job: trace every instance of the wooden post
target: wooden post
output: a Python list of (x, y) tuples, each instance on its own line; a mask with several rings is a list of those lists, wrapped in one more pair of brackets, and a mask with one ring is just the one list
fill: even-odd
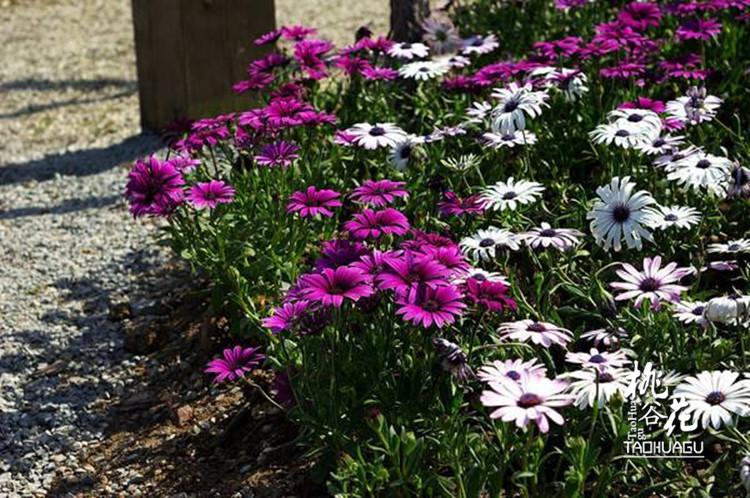
[(403, 42), (416, 42), (421, 40), (422, 29), (421, 22), (430, 15), (429, 0), (390, 0), (391, 13), (390, 14), (390, 37), (395, 40)]
[(245, 69), (252, 60), (262, 55), (266, 50), (253, 46), (252, 41), (260, 35), (275, 28), (274, 0), (132, 0), (142, 128), (158, 131), (175, 119), (206, 117), (227, 111), (246, 109), (251, 99), (247, 97), (239, 97), (232, 92), (232, 85), (246, 78)]

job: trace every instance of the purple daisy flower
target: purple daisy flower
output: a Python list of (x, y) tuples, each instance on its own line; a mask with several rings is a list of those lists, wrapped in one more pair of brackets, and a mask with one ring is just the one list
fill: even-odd
[(362, 213), (354, 214), (353, 219), (343, 224), (343, 228), (349, 231), (351, 237), (356, 239), (363, 240), (369, 238), (377, 239), (384, 234), (405, 235), (408, 231), (410, 227), (408, 220), (402, 213), (392, 208), (387, 208), (380, 211), (374, 211), (366, 208)]
[(374, 67), (370, 66), (362, 69), (361, 73), (364, 78), (368, 80), (375, 81), (390, 81), (396, 79), (398, 75), (398, 71), (395, 69), (383, 67)]
[(367, 180), (360, 186), (356, 188), (351, 192), (350, 197), (354, 201), (371, 205), (376, 207), (385, 206), (393, 202), (396, 197), (408, 198), (409, 194), (404, 188), (406, 182), (395, 182), (385, 179), (379, 181)]
[(618, 21), (624, 25), (639, 31), (644, 30), (649, 27), (658, 27), (662, 16), (659, 6), (655, 4), (647, 2), (632, 2), (624, 7), (618, 14)]
[(281, 36), (282, 32), (278, 28), (268, 32), (262, 35), (253, 41), (254, 45), (258, 46), (262, 46), (275, 43)]
[(353, 242), (343, 239), (336, 239), (327, 241), (322, 244), (322, 257), (315, 261), (315, 270), (318, 271), (326, 268), (335, 269), (341, 266), (346, 266), (352, 263), (360, 261), (363, 256), (369, 254), (369, 250), (360, 242)]
[(158, 216), (169, 216), (182, 201), (184, 180), (180, 172), (172, 163), (160, 160), (152, 156), (149, 159), (138, 159), (130, 172), (124, 195), (130, 204), (130, 211), (134, 217), (147, 215)]
[(515, 311), (517, 307), (516, 301), (507, 295), (509, 287), (499, 282), (495, 282), (488, 280), (479, 281), (474, 278), (467, 279), (464, 288), (465, 298), (472, 303), (477, 304), (490, 311), (501, 311), (507, 307)]
[(467, 306), (461, 301), (462, 295), (454, 286), (448, 286), (433, 287), (422, 286), (415, 292), (398, 299), (397, 303), (401, 306), (396, 312), (397, 315), (402, 315), (404, 319), (415, 325), (422, 325), (425, 329), (435, 324), (439, 329), (448, 324), (454, 323), (456, 317), (461, 315), (463, 309)]
[(382, 289), (394, 289), (398, 294), (411, 293), (421, 286), (426, 286), (431, 288), (448, 285), (447, 279), (450, 273), (446, 267), (428, 256), (416, 254), (409, 250), (405, 250), (401, 257), (388, 258), (386, 262), (387, 268), (377, 276), (378, 285)]
[(281, 306), (274, 308), (272, 316), (262, 319), (262, 325), (267, 328), (271, 329), (274, 334), (290, 329), (303, 315), (308, 308), (309, 303), (304, 300), (286, 303)]
[(280, 32), (283, 37), (288, 40), (293, 41), (299, 41), (304, 39), (308, 36), (316, 34), (317, 32), (316, 28), (311, 28), (299, 25), (293, 26), (284, 26), (280, 28)]
[(299, 147), (293, 144), (282, 141), (272, 144), (266, 145), (258, 155), (254, 156), (255, 161), (259, 164), (265, 166), (280, 166), (285, 168), (291, 165), (292, 161), (300, 157), (297, 153), (300, 149)]
[(324, 306), (341, 307), (345, 298), (357, 301), (361, 298), (371, 296), (375, 291), (371, 285), (369, 276), (356, 268), (344, 266), (336, 269), (325, 269), (319, 274), (309, 274), (302, 277), (303, 293), (309, 301), (319, 302)]
[(226, 182), (218, 180), (212, 180), (208, 182), (200, 182), (193, 185), (190, 189), (186, 198), (196, 209), (203, 209), (207, 207), (210, 209), (215, 209), (219, 203), (229, 203), (233, 202), (235, 194), (235, 189)]
[(446, 267), (452, 273), (463, 273), (471, 268), (463, 253), (457, 245), (439, 247), (428, 245), (421, 248), (421, 253)]
[(440, 201), (437, 205), (440, 215), (444, 217), (453, 216), (461, 216), (465, 214), (475, 214), (482, 215), (484, 212), (483, 203), (480, 199), (480, 195), (473, 195), (462, 199), (453, 192), (449, 190), (444, 192), (444, 200)]
[(690, 21), (685, 24), (678, 27), (675, 34), (676, 38), (681, 41), (694, 39), (703, 40), (707, 40), (719, 34), (722, 28), (722, 24), (713, 19), (701, 19), (694, 21)]
[(243, 377), (246, 372), (250, 372), (264, 360), (265, 356), (259, 352), (261, 348), (259, 347), (244, 349), (238, 345), (231, 349), (225, 349), (223, 352), (223, 358), (216, 359), (208, 363), (204, 373), (215, 373), (218, 375), (214, 378), (214, 382), (231, 381)]
[(320, 214), (329, 217), (333, 217), (333, 212), (327, 208), (342, 207), (342, 202), (336, 199), (342, 194), (335, 191), (327, 189), (317, 190), (315, 186), (309, 186), (305, 192), (298, 191), (291, 195), (286, 208), (287, 212), (299, 212), (301, 217), (313, 216)]

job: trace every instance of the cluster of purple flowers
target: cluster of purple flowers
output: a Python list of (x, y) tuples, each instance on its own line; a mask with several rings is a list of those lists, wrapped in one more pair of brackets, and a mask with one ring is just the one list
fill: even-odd
[[(378, 210), (364, 209), (341, 226), (350, 238), (329, 240), (323, 244), (321, 257), (316, 261), (313, 271), (300, 277), (283, 298), (283, 304), (262, 322), (275, 333), (292, 329), (304, 334), (315, 332), (325, 325), (331, 308), (339, 308), (346, 302), (356, 303), (362, 311), (370, 310), (389, 294), (397, 306), (396, 314), (412, 324), (428, 328), (434, 325), (440, 328), (453, 323), (470, 304), (486, 311), (516, 310), (516, 303), (508, 294), (508, 286), (501, 282), (484, 279), (473, 275), (472, 268), (456, 243), (447, 237), (412, 230), (405, 214), (391, 207)], [(304, 191), (294, 193), (287, 207), (289, 212), (298, 212), (303, 217), (317, 214), (333, 216), (329, 208), (342, 206), (340, 193), (331, 190), (309, 187)], [(356, 201), (382, 207), (408, 195), (401, 182), (382, 181), (368, 181), (353, 190), (349, 197)], [(397, 240), (395, 248), (384, 246), (380, 239), (387, 235)], [(368, 246), (365, 241), (372, 241), (373, 246)]]
[(196, 182), (185, 191), (186, 183), (182, 173), (195, 166), (194, 161), (181, 157), (176, 157), (169, 160), (161, 160), (153, 156), (148, 158), (137, 160), (134, 166), (130, 172), (125, 192), (125, 196), (130, 205), (130, 211), (134, 218), (147, 215), (164, 217), (172, 214), (185, 200), (198, 209), (208, 208), (213, 209), (220, 203), (230, 203), (234, 200), (235, 190), (232, 186), (223, 181), (217, 180), (211, 180), (207, 182)]

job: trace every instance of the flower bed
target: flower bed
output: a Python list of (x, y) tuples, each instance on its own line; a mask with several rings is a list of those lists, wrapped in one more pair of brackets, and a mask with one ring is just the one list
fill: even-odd
[(748, 283), (750, 173), (746, 138), (748, 44), (746, 2), (604, 4), (564, 0), (507, 5), (481, 1), (448, 10), (453, 22), (431, 18), (424, 25), (424, 43), (397, 43), (360, 29), (354, 45), (337, 50), (308, 27), (285, 27), (254, 42), (279, 49), (248, 66), (248, 78), (234, 88), (260, 94), (259, 108), (173, 127), (168, 157), (143, 159), (135, 164), (126, 191), (134, 216), (164, 216), (166, 239), (180, 256), (211, 277), (213, 309), (228, 316), (238, 344), (206, 368), (220, 381), (249, 381), (246, 373), (262, 364), (276, 373), (275, 388), (265, 395), (303, 427), (303, 439), (332, 493), (344, 495), (613, 495), (709, 493), (736, 497), (750, 481), (746, 414), (750, 413), (750, 381), (745, 380), (750, 302)]

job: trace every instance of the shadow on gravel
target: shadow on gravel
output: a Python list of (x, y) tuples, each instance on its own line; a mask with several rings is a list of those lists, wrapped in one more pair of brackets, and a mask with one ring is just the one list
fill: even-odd
[[(324, 489), (310, 481), (309, 474), (314, 462), (301, 456), (303, 449), (296, 445), (298, 430), (278, 409), (267, 403), (257, 391), (246, 389), (244, 385), (214, 385), (210, 376), (203, 373), (206, 362), (216, 356), (223, 346), (238, 339), (228, 337), (225, 320), (208, 315), (206, 298), (202, 291), (207, 283), (196, 278), (188, 283), (184, 280), (172, 282), (148, 314), (136, 313), (123, 321), (126, 348), (139, 356), (132, 374), (136, 380), (111, 406), (112, 419), (103, 441), (91, 448), (85, 458), (85, 465), (95, 470), (86, 477), (75, 476), (59, 479), (51, 492), (51, 496), (135, 496), (252, 496), (259, 498), (290, 496), (325, 496)], [(255, 382), (271, 391), (272, 375), (265, 371), (255, 371), (253, 377)]]
[(75, 106), (115, 99), (135, 94), (137, 90), (137, 82), (133, 80), (115, 79), (77, 80), (67, 80), (55, 81), (43, 79), (28, 78), (19, 80), (0, 83), (0, 94), (15, 91), (57, 91), (74, 90), (82, 92), (90, 92), (95, 95), (108, 88), (121, 89), (116, 93), (104, 96), (93, 96), (88, 98), (76, 98), (42, 104), (36, 104), (32, 103), (21, 109), (10, 113), (0, 114), (0, 120), (14, 119), (19, 117), (49, 110), (71, 106)]
[(43, 181), (51, 179), (57, 174), (69, 176), (85, 176), (97, 174), (155, 151), (161, 146), (156, 134), (143, 133), (129, 137), (118, 143), (107, 147), (97, 148), (50, 154), (40, 159), (0, 166), (0, 185), (6, 185), (31, 181)]
[[(116, 372), (123, 370), (126, 357), (122, 347), (123, 326), (118, 315), (113, 314), (114, 303), (128, 298), (131, 309), (148, 309), (142, 303), (150, 303), (163, 290), (140, 282), (136, 287), (128, 284), (122, 289), (111, 276), (115, 272), (126, 272), (125, 281), (138, 279), (169, 284), (162, 273), (158, 281), (152, 277), (164, 268), (163, 260), (152, 251), (134, 251), (115, 261), (93, 278), (67, 278), (56, 281), (53, 286), (61, 290), (58, 308), (43, 315), (44, 330), (33, 329), (2, 332), (3, 340), (18, 345), (19, 352), (0, 356), (0, 373), (27, 370), (31, 371), (20, 387), (20, 396), (11, 396), (12, 404), (8, 411), (0, 403), (0, 459), (11, 473), (27, 475), (31, 472), (38, 454), (51, 455), (58, 469), (74, 464), (65, 456), (81, 449), (81, 441), (90, 441), (90, 432), (104, 432), (111, 420), (110, 400), (125, 391), (125, 385), (117, 382)], [(50, 330), (59, 337), (60, 331), (78, 329), (67, 344), (50, 340)], [(29, 350), (39, 351), (30, 356)], [(182, 270), (179, 278), (185, 279)], [(4, 496), (0, 486), (0, 496)]]
[(27, 207), (7, 210), (7, 211), (0, 210), (0, 220), (6, 220), (20, 218), (30, 216), (36, 216), (48, 214), (58, 215), (90, 209), (102, 208), (116, 204), (122, 199), (122, 195), (113, 195), (104, 197), (92, 197), (81, 199), (68, 199), (53, 207), (46, 206), (40, 207)]

